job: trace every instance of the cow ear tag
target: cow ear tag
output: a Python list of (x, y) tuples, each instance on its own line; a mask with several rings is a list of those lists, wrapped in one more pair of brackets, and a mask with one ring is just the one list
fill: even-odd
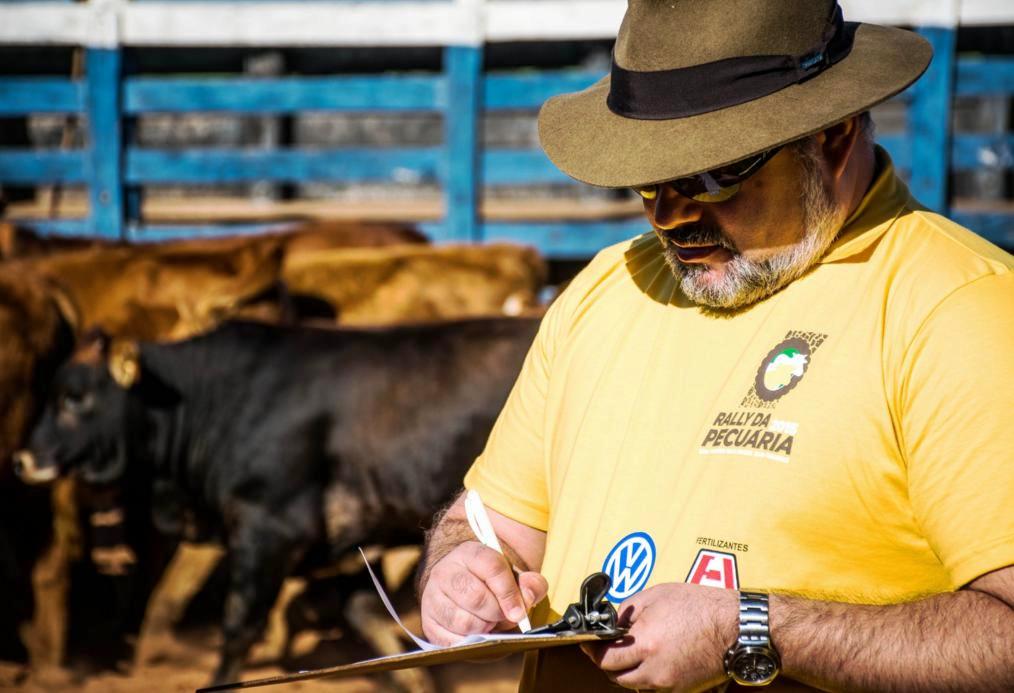
[(140, 375), (139, 350), (137, 342), (115, 340), (110, 347), (107, 365), (112, 378), (121, 388), (128, 389), (137, 383)]

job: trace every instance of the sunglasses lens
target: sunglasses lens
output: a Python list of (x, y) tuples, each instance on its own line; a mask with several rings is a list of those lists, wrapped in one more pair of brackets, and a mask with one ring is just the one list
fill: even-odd
[(693, 200), (705, 203), (714, 203), (726, 201), (738, 193), (741, 187), (741, 183), (735, 183), (730, 185), (721, 187), (716, 190), (700, 192), (689, 196)]
[(744, 181), (755, 173), (782, 148), (777, 147), (771, 150), (708, 172), (659, 184), (636, 187), (632, 189), (645, 200), (654, 200), (657, 196), (660, 185), (669, 185), (683, 196), (702, 203), (714, 203), (723, 202), (735, 196), (740, 190)]

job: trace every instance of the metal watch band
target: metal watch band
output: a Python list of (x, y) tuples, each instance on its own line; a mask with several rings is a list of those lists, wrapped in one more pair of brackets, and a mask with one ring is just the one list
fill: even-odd
[(768, 595), (763, 593), (741, 592), (739, 602), (739, 635), (737, 642), (743, 646), (750, 646), (771, 647)]
[(726, 654), (724, 664), (726, 672), (737, 684), (747, 686), (766, 686), (776, 678), (780, 670), (780, 658), (772, 643), (769, 620), (769, 600), (767, 594), (748, 592), (741, 592), (739, 596), (739, 635)]

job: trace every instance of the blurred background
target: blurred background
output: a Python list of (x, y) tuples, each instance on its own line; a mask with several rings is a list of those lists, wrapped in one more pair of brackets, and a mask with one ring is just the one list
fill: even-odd
[[(626, 4), (623, 0), (89, 0), (2, 0), (0, 7), (0, 272), (0, 432), (0, 592), (0, 689), (78, 691), (189, 690), (206, 682), (215, 663), (225, 577), (220, 552), (199, 556), (200, 569), (154, 655), (138, 657), (139, 633), (179, 538), (153, 549), (144, 531), (132, 527), (120, 542), (130, 560), (104, 564), (89, 499), (69, 478), (47, 488), (26, 487), (9, 470), (9, 456), (23, 444), (46, 394), (47, 371), (97, 326), (124, 338), (183, 340), (235, 317), (278, 323), (385, 326), (434, 320), (537, 316), (559, 287), (600, 249), (646, 230), (633, 194), (575, 184), (554, 168), (539, 149), (535, 116), (545, 98), (590, 85), (608, 71), (612, 43)], [(846, 19), (904, 26), (932, 42), (936, 54), (927, 74), (909, 90), (873, 110), (878, 135), (919, 200), (1009, 250), (1014, 248), (1014, 3), (999, 0), (841, 0)], [(318, 615), (285, 658), (264, 656), (243, 675), (269, 674), (373, 656), (372, 643)], [(365, 679), (321, 686), (321, 690), (513, 690), (518, 661), (510, 658), (493, 664), (438, 667), (430, 680)], [(384, 556), (392, 587), (404, 586), (416, 554), (411, 549)], [(66, 325), (71, 341), (30, 339), (48, 320)], [(412, 621), (410, 585), (402, 602)], [(319, 591), (325, 607), (337, 586)]]
[[(0, 3), (0, 126), (0, 179), (10, 218), (47, 233), (93, 234), (115, 239), (146, 240), (245, 232), (296, 218), (389, 219), (418, 222), (433, 240), (507, 240), (533, 244), (551, 259), (580, 259), (641, 229), (637, 206), (627, 194), (575, 184), (554, 169), (538, 149), (534, 114), (548, 96), (588, 85), (607, 72), (612, 41), (626, 3), (621, 0), (566, 1), (480, 0), (397, 2), (59, 2)], [(946, 212), (994, 241), (1011, 244), (1010, 54), (1014, 49), (1011, 4), (993, 0), (843, 1), (846, 18), (900, 25), (918, 30), (933, 43), (936, 55), (928, 75), (874, 114), (879, 135), (925, 205)]]

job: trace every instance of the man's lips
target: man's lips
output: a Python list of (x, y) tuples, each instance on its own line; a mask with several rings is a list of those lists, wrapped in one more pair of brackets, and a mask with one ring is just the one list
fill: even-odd
[[(700, 232), (681, 233), (671, 229), (662, 230), (656, 229), (657, 233), (676, 255), (679, 261), (686, 263), (704, 263), (709, 260), (719, 262), (730, 259), (734, 253), (726, 244), (720, 241), (714, 243), (708, 242), (715, 238), (717, 232), (706, 233)], [(716, 255), (720, 257), (711, 257)]]
[(674, 243), (674, 247), (679, 260), (685, 262), (691, 262), (703, 260), (718, 251), (723, 250), (723, 247), (719, 245), (709, 245), (684, 247)]

